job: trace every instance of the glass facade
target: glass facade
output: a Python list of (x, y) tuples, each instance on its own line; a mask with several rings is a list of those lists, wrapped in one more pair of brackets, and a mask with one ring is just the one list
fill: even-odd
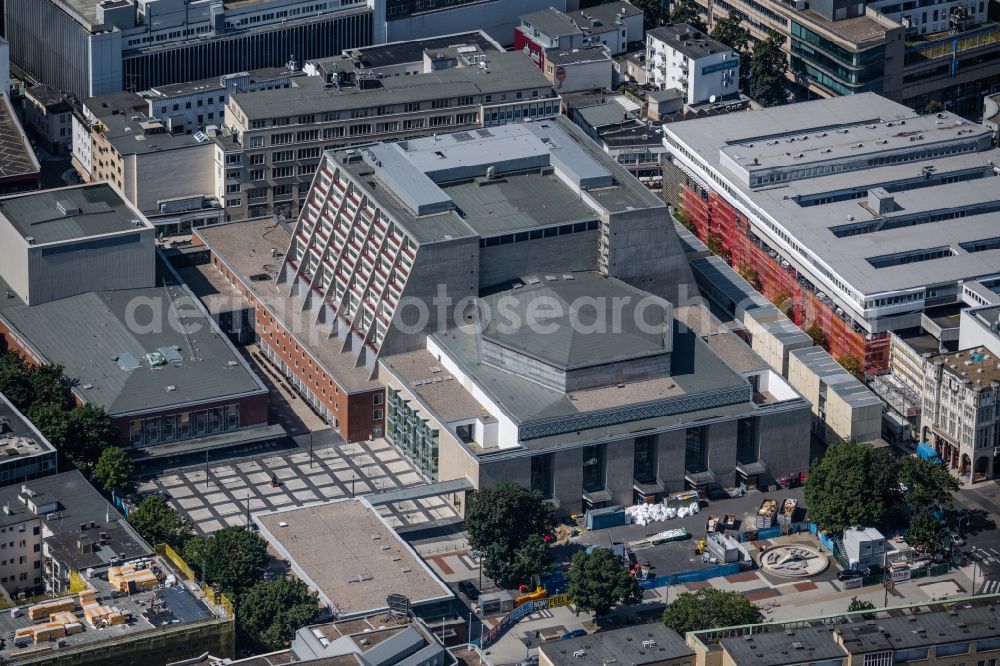
[(685, 467), (688, 472), (702, 472), (707, 470), (707, 429), (703, 426), (699, 427), (689, 428), (686, 431), (685, 462)]
[(649, 483), (656, 481), (657, 471), (657, 457), (656, 444), (657, 436), (651, 435), (639, 437), (635, 439), (634, 460), (634, 480), (641, 483)]
[(532, 457), (531, 462), (531, 490), (536, 490), (546, 499), (551, 498), (553, 493), (553, 475), (552, 454), (544, 454)]
[(757, 418), (753, 417), (740, 419), (737, 423), (737, 462), (746, 464), (755, 462), (758, 458)]
[(604, 489), (605, 483), (604, 475), (605, 463), (605, 451), (603, 445), (587, 446), (583, 450), (583, 488), (585, 492), (594, 492)]
[(428, 477), (435, 482), (438, 478), (439, 454), (439, 431), (430, 427), (427, 421), (421, 417), (410, 407), (409, 402), (396, 389), (388, 388), (386, 406), (386, 437), (398, 448)]
[(852, 94), (862, 92), (881, 92), (883, 83), (885, 47), (881, 45), (861, 52), (849, 51), (794, 21), (791, 26), (791, 67), (798, 75), (808, 77), (820, 85), (840, 95)]
[(239, 403), (202, 410), (131, 420), (130, 425), (130, 443), (136, 447), (144, 447), (240, 430), (240, 410)]

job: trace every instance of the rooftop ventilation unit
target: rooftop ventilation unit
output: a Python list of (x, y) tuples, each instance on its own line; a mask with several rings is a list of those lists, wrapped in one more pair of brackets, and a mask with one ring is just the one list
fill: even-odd
[(75, 216), (81, 214), (81, 209), (70, 201), (65, 199), (56, 201), (56, 206), (60, 213), (65, 217)]

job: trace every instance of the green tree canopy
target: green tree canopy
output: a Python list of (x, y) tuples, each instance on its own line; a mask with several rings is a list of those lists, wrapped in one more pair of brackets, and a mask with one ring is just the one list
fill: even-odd
[(916, 456), (904, 456), (897, 461), (899, 483), (904, 487), (903, 498), (915, 510), (928, 509), (936, 505), (947, 507), (951, 506), (954, 493), (959, 489), (958, 481), (950, 474), (945, 465), (934, 463)]
[(907, 541), (910, 545), (920, 548), (924, 553), (935, 554), (944, 549), (947, 534), (943, 525), (926, 509), (920, 509), (911, 517)]
[(26, 413), (33, 400), (32, 386), (29, 377), (29, 369), (19, 356), (10, 352), (4, 352), (0, 357), (0, 392), (21, 411)]
[(779, 35), (772, 35), (765, 39), (758, 41), (752, 51), (749, 66), (749, 96), (765, 107), (776, 106), (787, 102), (788, 89), (787, 72), (787, 57), (781, 47), (783, 38)]
[(861, 600), (855, 595), (851, 600), (847, 610), (851, 612), (870, 610), (874, 610), (876, 607), (873, 602), (865, 600)]
[(814, 322), (806, 331), (807, 335), (811, 338), (814, 344), (821, 347), (826, 347), (827, 339), (826, 333), (818, 322)]
[(66, 448), (70, 430), (70, 412), (65, 411), (58, 405), (50, 403), (40, 403), (30, 406), (25, 415), (32, 423), (58, 451), (63, 452)]
[(711, 37), (735, 50), (742, 55), (746, 53), (750, 40), (751, 35), (748, 29), (744, 27), (739, 19), (732, 15), (715, 20), (715, 24), (711, 32)]
[(60, 406), (63, 409), (71, 409), (72, 401), (68, 386), (63, 382), (63, 365), (43, 365), (32, 369), (29, 373), (28, 380), (33, 394), (32, 401), (35, 405), (48, 403)]
[(758, 623), (763, 621), (763, 616), (758, 607), (737, 592), (706, 587), (693, 592), (683, 592), (664, 610), (663, 621), (667, 626), (683, 636), (688, 632), (729, 626)]
[(251, 647), (255, 653), (276, 651), (287, 647), (298, 629), (309, 624), (318, 611), (318, 598), (305, 583), (297, 579), (280, 579), (258, 584), (245, 592), (240, 599), (236, 616), (237, 631), (240, 645)]
[(68, 428), (67, 437), (62, 450), (64, 457), (75, 467), (85, 474), (90, 474), (101, 453), (110, 446), (116, 446), (118, 437), (110, 418), (102, 407), (88, 404), (68, 412)]
[(674, 0), (673, 5), (668, 19), (668, 23), (686, 23), (703, 31), (707, 30), (705, 25), (699, 13), (698, 5), (692, 0)]
[(515, 562), (519, 550), (525, 547), (534, 548), (529, 543), (529, 539), (534, 536), (542, 537), (551, 534), (554, 524), (552, 509), (537, 491), (530, 491), (514, 482), (504, 481), (474, 493), (467, 506), (465, 520), (470, 547), (484, 554), (483, 569), (489, 577), (500, 580), (510, 580), (515, 572)]
[(581, 550), (573, 554), (571, 566), (567, 573), (568, 591), (578, 609), (593, 611), (598, 616), (606, 615), (617, 603), (633, 603), (642, 600), (637, 580), (628, 572), (623, 561), (610, 550), (605, 548), (596, 548), (589, 554)]
[(632, 4), (639, 9), (643, 11), (644, 17), (644, 29), (649, 29), (661, 26), (665, 24), (665, 20), (668, 14), (664, 4), (659, 0), (633, 0)]
[(541, 534), (535, 534), (528, 536), (525, 542), (516, 552), (509, 573), (509, 579), (516, 582), (525, 581), (530, 581), (532, 577), (536, 575), (541, 576), (550, 573), (552, 560), (551, 553), (548, 545)]
[(864, 380), (864, 366), (862, 360), (855, 354), (848, 353), (839, 357), (837, 360), (843, 368), (860, 380)]
[(126, 487), (134, 471), (134, 465), (126, 452), (117, 446), (108, 446), (100, 455), (95, 466), (94, 472), (96, 477), (106, 491), (110, 491)]
[(262, 580), (265, 567), (268, 561), (267, 542), (255, 532), (241, 526), (228, 526), (214, 533), (205, 539), (201, 552), (201, 561), (187, 562), (191, 566), (198, 569), (204, 579), (235, 599)]
[(168, 505), (160, 496), (150, 496), (143, 499), (138, 506), (129, 513), (127, 520), (138, 533), (150, 544), (166, 543), (179, 552), (193, 535), (193, 530), (189, 522)]
[(812, 464), (805, 487), (805, 497), (810, 519), (824, 530), (838, 533), (849, 527), (861, 525), (870, 526), (883, 526), (899, 499), (899, 488), (894, 461), (889, 451), (850, 441), (829, 445), (824, 456)]

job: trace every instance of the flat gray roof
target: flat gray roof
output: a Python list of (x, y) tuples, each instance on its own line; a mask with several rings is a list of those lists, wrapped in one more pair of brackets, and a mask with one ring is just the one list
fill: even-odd
[(454, 598), (449, 589), (416, 554), (406, 542), (397, 535), (366, 499), (360, 498), (317, 503), (303, 507), (254, 514), (253, 518), (276, 549), (289, 559), (296, 574), (318, 591), (340, 617), (369, 615), (389, 608), (386, 599), (392, 593), (404, 594), (413, 605)]
[[(874, 94), (866, 93), (664, 125), (667, 147), (684, 147), (682, 152), (726, 181), (731, 191), (722, 196), (741, 198), (779, 225), (788, 237), (810, 256), (796, 259), (817, 285), (828, 284), (815, 265), (826, 264), (840, 281), (862, 294), (924, 289), (927, 284), (957, 281), (995, 273), (1000, 263), (1000, 243), (992, 243), (1000, 234), (1000, 181), (990, 163), (1000, 164), (1000, 149), (990, 148), (809, 177), (811, 171), (826, 164), (920, 148), (984, 144), (989, 132), (950, 113), (918, 115), (910, 109)], [(747, 176), (777, 169), (799, 173), (800, 179), (750, 187)], [(881, 216), (867, 206), (867, 192), (876, 188), (886, 189), (896, 202)], [(914, 255), (944, 246), (943, 256), (927, 260), (881, 261), (898, 254)], [(775, 231), (761, 228), (754, 226), (773, 246), (782, 247)], [(858, 196), (842, 197), (844, 192), (854, 192)]]
[(876, 405), (881, 405), (881, 400), (819, 346), (814, 346), (791, 351), (789, 355), (797, 358), (821, 379), (828, 389), (836, 393), (846, 402), (854, 408)]
[[(214, 89), (221, 90), (225, 88), (226, 75), (222, 75), (194, 81), (157, 86), (149, 90), (154, 100), (163, 97), (171, 97), (191, 94)], [(270, 67), (233, 73), (232, 77), (249, 76), (252, 82), (258, 82), (279, 79), (292, 76), (293, 72), (286, 67)]]
[[(193, 403), (266, 393), (266, 388), (185, 288), (173, 276), (163, 263), (158, 260), (156, 281), (161, 287), (86, 293), (29, 307), (16, 298), (5, 300), (0, 308), (0, 314), (50, 362), (63, 365), (65, 375), (75, 381), (77, 391), (89, 402), (103, 407), (111, 416), (151, 411)], [(153, 368), (143, 357), (157, 351), (166, 356), (178, 355), (180, 359)], [(0, 280), (0, 291), (7, 287)]]
[[(568, 186), (566, 180), (586, 190), (589, 196), (610, 213), (643, 208), (665, 208), (662, 202), (594, 143), (567, 118), (486, 128), (359, 149), (365, 160), (351, 159), (359, 151), (351, 149), (331, 153), (339, 164), (416, 242), (426, 243), (478, 235), (488, 237), (537, 228), (599, 219), (600, 212), (583, 201), (577, 188)], [(495, 178), (485, 183), (486, 169), (495, 167)], [(556, 173), (544, 173), (540, 170), (551, 165)]]
[[(578, 272), (569, 274), (527, 276), (515, 287), (480, 298), (480, 308), (490, 316), (483, 323), (482, 337), (510, 350), (538, 359), (545, 363), (569, 370), (617, 362), (642, 357), (670, 353), (672, 316), (668, 302), (618, 280), (591, 272)], [(555, 331), (543, 333), (526, 324), (512, 329), (510, 321), (529, 322), (534, 320), (532, 313), (541, 303), (551, 311), (558, 307), (561, 316), (541, 317), (536, 321)], [(618, 331), (614, 325), (601, 326), (601, 322), (611, 322), (615, 312), (620, 312), (621, 326)]]
[(55, 452), (55, 448), (33, 424), (0, 392), (0, 464), (4, 463), (13, 458), (33, 456), (51, 452)]
[[(121, 155), (141, 154), (185, 148), (202, 147), (207, 150), (214, 150), (214, 144), (210, 139), (199, 134), (169, 133), (159, 120), (138, 115), (139, 120), (132, 120), (132, 116), (121, 114), (105, 115), (101, 120), (105, 128), (102, 134)], [(153, 132), (149, 133), (144, 132), (143, 125), (154, 126)], [(211, 191), (211, 186), (206, 183), (206, 191)]]
[(804, 627), (783, 632), (775, 631), (723, 638), (721, 642), (736, 666), (784, 666), (795, 664), (819, 662), (847, 657), (847, 652), (836, 643), (830, 630), (825, 628)]
[(294, 77), (291, 87), (275, 89), (232, 93), (231, 101), (239, 107), (248, 120), (316, 113), (456, 97), (490, 95), (534, 88), (551, 88), (551, 84), (528, 56), (521, 52), (489, 52), (485, 59), (489, 72), (485, 72), (478, 67), (457, 67), (408, 76), (388, 77), (381, 79), (382, 87), (363, 89), (357, 86), (326, 87), (322, 76)]
[(15, 195), (0, 199), (0, 216), (16, 230), (25, 239), (31, 238), (36, 245), (82, 239), (109, 234), (152, 228), (149, 222), (133, 210), (121, 196), (107, 183), (98, 183)]
[(561, 65), (599, 61), (610, 61), (611, 57), (607, 49), (600, 46), (595, 46), (582, 49), (574, 49), (569, 51), (551, 50), (546, 55), (546, 60), (556, 65)]
[[(659, 622), (611, 630), (566, 640), (543, 643), (540, 649), (554, 666), (602, 666), (613, 663), (619, 663), (640, 666), (648, 664), (660, 664), (672, 659), (678, 659), (694, 654), (683, 638)], [(581, 650), (583, 655), (577, 656)]]
[(647, 35), (659, 41), (666, 43), (689, 58), (698, 59), (714, 54), (732, 51), (730, 47), (710, 37), (709, 34), (686, 23), (676, 23), (652, 29), (647, 31)]
[[(459, 46), (477, 46), (481, 51), (496, 53), (504, 50), (483, 31), (478, 30), (423, 39), (411, 40), (374, 45), (346, 50), (345, 54), (359, 59), (362, 66), (374, 69), (385, 67), (422, 61), (425, 50), (436, 50)], [(321, 66), (329, 59), (321, 58), (309, 61)]]
[(582, 34), (581, 30), (567, 14), (552, 7), (548, 7), (541, 10), (525, 14), (520, 17), (522, 23), (526, 23), (537, 29), (548, 37), (553, 38)]

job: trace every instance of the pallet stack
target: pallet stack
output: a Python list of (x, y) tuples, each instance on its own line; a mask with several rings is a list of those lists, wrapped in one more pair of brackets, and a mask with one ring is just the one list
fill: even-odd
[(32, 605), (27, 610), (28, 617), (32, 622), (48, 618), (54, 613), (66, 611), (72, 611), (76, 605), (76, 600), (72, 597), (66, 597)]

